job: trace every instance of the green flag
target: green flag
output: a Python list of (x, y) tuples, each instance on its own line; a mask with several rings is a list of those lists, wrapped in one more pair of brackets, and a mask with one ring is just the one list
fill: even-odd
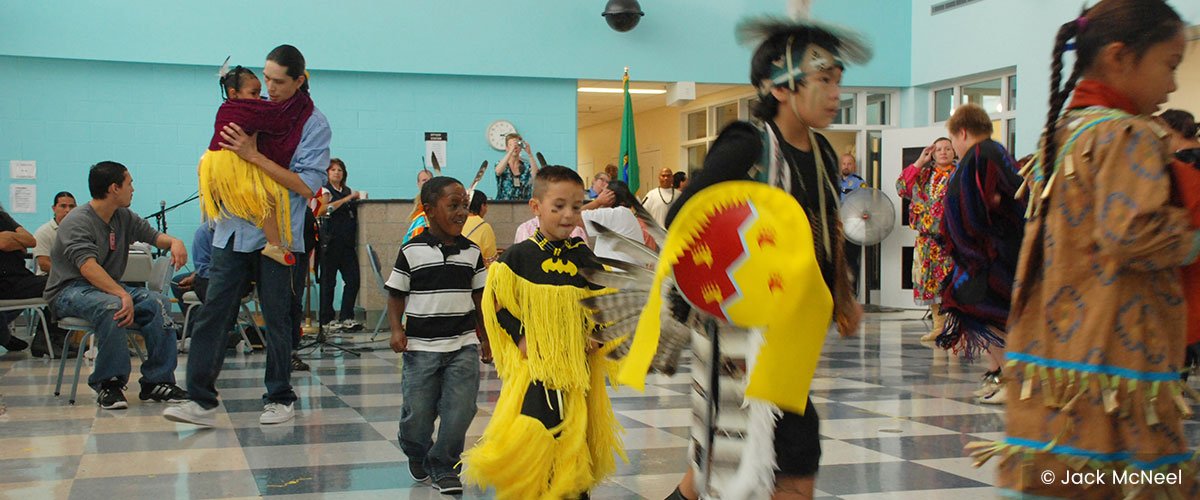
[(624, 105), (619, 153), (621, 160), (620, 179), (628, 184), (630, 192), (635, 194), (638, 192), (640, 175), (638, 165), (636, 140), (632, 104), (629, 89), (629, 79), (627, 68), (623, 78), (624, 92)]

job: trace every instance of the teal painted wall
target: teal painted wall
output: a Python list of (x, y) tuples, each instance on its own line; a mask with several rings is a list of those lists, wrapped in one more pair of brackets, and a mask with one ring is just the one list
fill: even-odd
[[(1050, 61), (1055, 33), (1060, 25), (1078, 16), (1081, 8), (1081, 2), (1064, 0), (987, 0), (951, 10), (937, 15), (930, 15), (930, 6), (940, 0), (911, 0), (912, 66), (911, 83), (923, 97), (923, 102), (907, 111), (913, 113), (912, 123), (918, 126), (929, 125), (929, 91), (940, 82), (1007, 68), (1016, 68), (1018, 94), (1017, 119), (1017, 156), (1029, 153), (1035, 148), (1046, 117), (1049, 95)], [(1193, 0), (1168, 0), (1189, 25), (1200, 23), (1200, 2)], [(1072, 60), (1069, 55), (1067, 61), (1068, 72)], [(1200, 57), (1200, 54), (1188, 54), (1187, 57)], [(1196, 89), (1179, 89), (1184, 92)]]
[[(0, 168), (7, 168), (7, 159), (38, 161), (38, 213), (13, 216), (31, 232), (52, 216), (49, 197), (61, 189), (73, 192), (81, 203), (87, 200), (86, 170), (92, 163), (110, 158), (131, 168), (136, 190), (132, 208), (144, 216), (158, 209), (160, 199), (172, 204), (185, 199), (196, 190), (196, 163), (211, 138), (213, 118), (220, 100), (213, 67), (68, 60), (0, 56), (0, 74), (16, 76), (0, 95)], [(316, 71), (312, 81), (314, 101), (327, 116), (333, 130), (332, 153), (347, 162), (350, 187), (368, 192), (372, 198), (410, 198), (416, 194), (415, 179), (424, 150), (423, 131), (448, 132), (446, 173), (468, 183), (484, 159), (494, 164), (501, 155), (486, 144), (484, 130), (494, 119), (510, 119), (537, 150), (543, 152), (549, 161), (569, 163), (575, 156), (575, 80)], [(198, 206), (194, 202), (170, 213), (170, 232), (188, 241), (199, 220)], [(486, 176), (480, 189), (494, 195), (494, 176)], [(0, 188), (6, 194), (12, 181), (4, 170)], [(7, 194), (0, 201), (8, 206)]]
[[(211, 121), (220, 100), (213, 73), (224, 58), (258, 69), (270, 48), (292, 42), (304, 52), (312, 73), (313, 97), (333, 128), (332, 154), (347, 161), (351, 187), (369, 192), (372, 198), (412, 198), (425, 131), (449, 132), (448, 174), (467, 181), (483, 159), (494, 163), (501, 156), (484, 142), (484, 128), (495, 119), (509, 119), (549, 161), (571, 164), (575, 156), (576, 79), (617, 79), (627, 65), (635, 81), (747, 82), (750, 48), (736, 44), (734, 25), (749, 14), (783, 13), (785, 0), (643, 0), (646, 16), (634, 31), (621, 34), (610, 30), (600, 16), (604, 0), (546, 0), (403, 2), (229, 1), (166, 3), (147, 0), (34, 2), (0, 0), (0, 72), (6, 83), (0, 90), (0, 169), (5, 160), (37, 160), (38, 212), (13, 216), (31, 232), (51, 217), (49, 196), (62, 189), (74, 192), (80, 202), (87, 202), (86, 171), (93, 162), (109, 159), (127, 164), (134, 174), (136, 192), (132, 209), (144, 215), (157, 211), (160, 199), (172, 205), (195, 192), (195, 164), (211, 136)], [(855, 27), (874, 45), (876, 56), (869, 64), (847, 71), (844, 85), (906, 88), (911, 82), (911, 3), (903, 0), (815, 0), (814, 14), (823, 21)], [(171, 233), (189, 242), (200, 215), (194, 202), (169, 214)], [(486, 176), (480, 188), (494, 194), (494, 176)], [(0, 174), (0, 193), (14, 182)]]
[[(646, 15), (634, 31), (616, 34), (601, 19), (604, 0), (543, 0), (403, 2), (372, 1), (332, 2), (309, 0), (256, 2), (252, 4), (227, 0), (166, 3), (148, 0), (127, 0), (117, 5), (101, 0), (34, 2), (3, 0), (4, 29), (0, 31), (0, 55), (215, 66), (231, 53), (235, 62), (258, 65), (267, 51), (280, 43), (292, 43), (304, 51), (310, 67), (318, 70), (586, 79), (619, 79), (623, 66), (630, 66), (634, 80), (745, 83), (750, 50), (735, 43), (734, 24), (748, 14), (783, 13), (784, 0), (649, 0), (641, 2)], [(879, 58), (848, 77), (854, 85), (906, 86), (909, 79), (909, 2), (904, 0), (816, 0), (813, 13), (824, 21), (860, 28), (874, 42)], [(269, 22), (254, 22), (258, 16), (272, 16)], [(248, 6), (258, 12), (243, 15)]]

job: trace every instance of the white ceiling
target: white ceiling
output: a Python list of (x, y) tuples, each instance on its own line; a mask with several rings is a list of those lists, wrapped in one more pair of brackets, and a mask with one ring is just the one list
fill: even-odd
[[(623, 93), (577, 93), (577, 127), (582, 128), (622, 118), (624, 99)], [(631, 101), (636, 114), (666, 106), (666, 94), (632, 94)], [(696, 88), (696, 98), (737, 87), (740, 85), (705, 84), (697, 83)], [(578, 87), (595, 87), (622, 88), (622, 82), (618, 80), (578, 80)], [(639, 81), (631, 83), (631, 88), (648, 89), (667, 89), (668, 82), (649, 82)]]

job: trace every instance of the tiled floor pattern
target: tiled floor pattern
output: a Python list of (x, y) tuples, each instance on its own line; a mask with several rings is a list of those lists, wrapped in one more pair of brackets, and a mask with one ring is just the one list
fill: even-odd
[[(137, 402), (136, 383), (126, 393), (132, 399), (128, 411), (97, 410), (92, 392), (84, 385), (75, 407), (51, 395), (57, 366), (18, 352), (0, 356), (0, 392), (8, 410), (0, 419), (0, 497), (92, 499), (135, 498), (233, 498), (267, 496), (282, 498), (439, 498), (432, 488), (411, 482), (396, 436), (401, 401), (398, 356), (381, 348), (357, 358), (326, 353), (311, 360), (313, 371), (292, 376), (300, 399), (296, 421), (278, 426), (260, 426), (263, 354), (230, 355), (218, 384), (223, 400), (218, 429), (204, 430), (168, 422), (159, 416), (163, 405)], [(912, 314), (870, 315), (859, 338), (827, 340), (811, 397), (821, 418), (823, 455), (817, 498), (953, 499), (974, 497), (991, 498), (994, 466), (974, 470), (962, 451), (964, 443), (1003, 436), (1002, 408), (974, 404), (971, 395), (984, 368), (961, 363), (916, 341), (928, 327)], [(689, 374), (685, 371), (672, 377), (654, 376), (644, 394), (626, 388), (611, 391), (614, 406), (625, 428), (629, 462), (592, 494), (592, 498), (665, 498), (685, 469), (686, 438), (692, 418), (688, 409)], [(485, 367), (479, 397), (480, 410), (469, 432), (469, 444), (482, 432), (501, 385), (492, 368)], [(1194, 445), (1200, 442), (1200, 422), (1189, 422), (1188, 435)], [(464, 498), (492, 498), (492, 493), (468, 490)], [(180, 359), (179, 379), (186, 363)]]

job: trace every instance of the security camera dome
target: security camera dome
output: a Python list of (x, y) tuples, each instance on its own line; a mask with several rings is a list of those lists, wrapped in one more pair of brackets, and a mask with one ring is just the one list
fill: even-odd
[(620, 32), (626, 32), (631, 30), (636, 27), (644, 13), (641, 9), (637, 0), (609, 0), (602, 15), (606, 20), (607, 24), (614, 30)]

